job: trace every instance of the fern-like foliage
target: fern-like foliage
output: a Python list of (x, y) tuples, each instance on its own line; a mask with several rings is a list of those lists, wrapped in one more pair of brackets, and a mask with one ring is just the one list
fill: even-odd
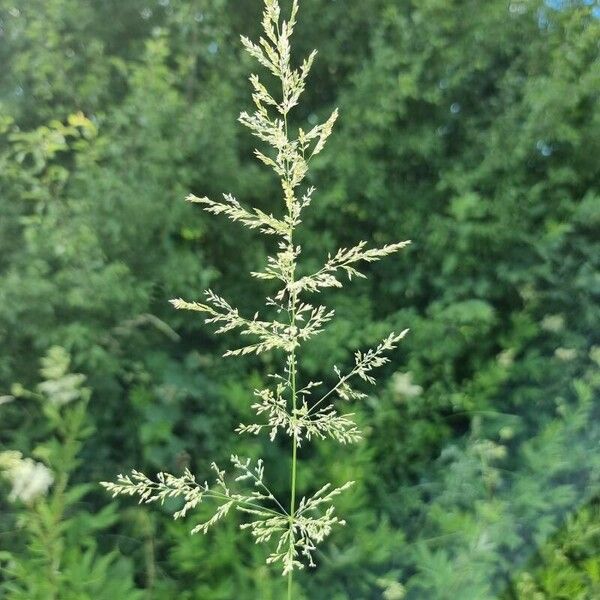
[(206, 323), (217, 325), (216, 333), (237, 331), (246, 343), (227, 351), (225, 356), (231, 356), (278, 351), (286, 356), (284, 373), (272, 375), (272, 386), (254, 390), (256, 422), (238, 425), (237, 433), (258, 435), (266, 432), (272, 442), (279, 433), (290, 437), (291, 443), (291, 497), (286, 503), (277, 499), (267, 486), (262, 460), (255, 465), (234, 455), (231, 459), (234, 474), (228, 475), (213, 463), (214, 482), (198, 482), (189, 470), (179, 477), (161, 472), (154, 480), (136, 471), (104, 486), (115, 495), (137, 496), (141, 502), (151, 503), (177, 497), (184, 501), (184, 507), (173, 516), (180, 519), (206, 499), (218, 505), (213, 517), (195, 528), (193, 532), (205, 532), (232, 510), (242, 511), (248, 518), (242, 526), (260, 543), (272, 544), (268, 562), (280, 564), (284, 575), (288, 574), (291, 589), (291, 572), (307, 564), (314, 566), (313, 555), (317, 545), (344, 521), (336, 516), (332, 500), (351, 486), (353, 481), (334, 489), (328, 483), (310, 498), (296, 499), (297, 448), (305, 441), (330, 439), (347, 445), (361, 439), (361, 433), (350, 414), (340, 413), (334, 401), (360, 399), (365, 395), (352, 388), (352, 381), (359, 378), (373, 385), (375, 369), (389, 361), (387, 357), (408, 331), (388, 335), (376, 348), (356, 353), (354, 367), (346, 374), (335, 368), (338, 381), (330, 390), (324, 390), (321, 381), (301, 382), (299, 351), (303, 343), (317, 335), (334, 316), (334, 311), (303, 298), (327, 288), (342, 287), (343, 277), (365, 277), (359, 270), (360, 263), (374, 262), (409, 245), (407, 241), (370, 249), (363, 240), (351, 248), (343, 248), (327, 258), (322, 268), (311, 275), (297, 277), (297, 268), (302, 249), (294, 242), (294, 234), (316, 191), (311, 187), (302, 189), (312, 158), (323, 150), (338, 116), (337, 110), (323, 123), (307, 131), (300, 129), (293, 136), (288, 125), (288, 113), (298, 103), (317, 52), (311, 53), (297, 69), (292, 66), (290, 41), (298, 13), (298, 0), (292, 1), (291, 16), (283, 20), (278, 0), (265, 0), (262, 24), (264, 35), (255, 43), (242, 36), (244, 48), (281, 83), (281, 91), (273, 95), (255, 74), (250, 77), (255, 108), (253, 113), (242, 112), (238, 120), (267, 147), (255, 150), (256, 157), (274, 172), (281, 183), (283, 206), (279, 217), (255, 208), (246, 208), (231, 195), (225, 194), (221, 201), (189, 195), (187, 199), (210, 213), (224, 216), (247, 227), (277, 238), (277, 253), (269, 258), (263, 270), (250, 274), (258, 279), (275, 281), (277, 292), (265, 301), (267, 307), (275, 306), (282, 319), (269, 320), (258, 315), (244, 316), (225, 299), (208, 289), (202, 301), (171, 300), (174, 308), (204, 313)]

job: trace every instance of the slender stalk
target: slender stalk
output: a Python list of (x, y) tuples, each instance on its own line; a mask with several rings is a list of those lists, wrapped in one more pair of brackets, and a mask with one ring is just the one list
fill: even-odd
[[(290, 507), (289, 516), (290, 521), (289, 525), (290, 529), (290, 544), (294, 545), (294, 521), (296, 505), (297, 452), (297, 435), (295, 425), (292, 437), (292, 454), (291, 477)], [(296, 361), (295, 348), (290, 353), (290, 378), (292, 402), (292, 419), (296, 419), (297, 400), (296, 379)], [(296, 314), (296, 293), (292, 292), (290, 300), (290, 324), (291, 328), (295, 328)], [(287, 600), (292, 600), (293, 596), (293, 568), (288, 572)], [(284, 118), (284, 125), (285, 137), (289, 140), (287, 111), (283, 116)], [(282, 100), (284, 103), (287, 99), (287, 94), (284, 80), (282, 80)], [(293, 225), (289, 234), (289, 244), (293, 252)], [(287, 161), (285, 163), (285, 179), (289, 181), (289, 165)], [(293, 289), (293, 285), (295, 277), (295, 264), (294, 264), (290, 289)], [(278, 35), (280, 35), (279, 24), (277, 24)], [(289, 211), (290, 219), (292, 216), (291, 207)]]
[[(290, 370), (290, 379), (292, 403), (292, 418), (294, 421), (294, 429), (292, 437), (292, 452), (290, 506), (289, 517), (290, 515), (290, 544), (294, 544), (294, 522), (296, 503), (297, 456), (297, 448), (298, 442), (295, 424), (297, 405), (296, 372), (296, 356), (295, 349), (291, 351)], [(291, 300), (291, 327), (295, 327), (296, 315), (296, 296), (293, 292)], [(292, 600), (293, 574), (293, 568), (288, 572), (288, 584), (287, 599)], [(290, 233), (290, 245), (292, 245), (292, 237)]]
[[(290, 543), (293, 543), (293, 534), (295, 510), (296, 490), (297, 462), (297, 435), (295, 429), (292, 438), (292, 457), (291, 480), (290, 516), (290, 528), (291, 530)], [(293, 413), (295, 416), (296, 410), (296, 381), (295, 352), (292, 353), (291, 374), (292, 398)], [(290, 570), (288, 574), (288, 589), (287, 596), (288, 600), (292, 600), (293, 570)]]

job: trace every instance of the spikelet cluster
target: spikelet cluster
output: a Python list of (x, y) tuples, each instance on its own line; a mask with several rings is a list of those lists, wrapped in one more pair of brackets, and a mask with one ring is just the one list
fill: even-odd
[(299, 351), (303, 343), (320, 333), (334, 315), (334, 311), (307, 298), (326, 288), (342, 287), (344, 279), (365, 276), (359, 271), (360, 264), (372, 262), (397, 252), (408, 245), (406, 241), (369, 249), (364, 241), (328, 256), (322, 268), (312, 274), (298, 277), (296, 273), (302, 250), (294, 241), (294, 232), (301, 225), (303, 213), (311, 204), (316, 189), (303, 186), (312, 158), (322, 151), (338, 117), (337, 109), (323, 124), (291, 134), (287, 116), (300, 99), (317, 52), (312, 52), (297, 68), (292, 66), (290, 41), (298, 13), (298, 0), (293, 0), (290, 17), (284, 21), (278, 0), (265, 0), (262, 24), (264, 35), (255, 43), (245, 37), (241, 38), (246, 51), (281, 83), (281, 89), (273, 95), (256, 74), (250, 75), (254, 112), (241, 112), (239, 119), (263, 145), (255, 150), (256, 157), (274, 172), (281, 184), (282, 203), (271, 215), (257, 208), (246, 208), (229, 193), (217, 200), (191, 195), (186, 199), (214, 215), (222, 215), (247, 227), (276, 238), (276, 253), (268, 259), (263, 269), (250, 275), (276, 286), (276, 292), (264, 302), (280, 319), (269, 320), (259, 315), (244, 316), (223, 297), (209, 289), (201, 301), (171, 300), (175, 308), (203, 313), (206, 323), (216, 326), (216, 333), (237, 331), (244, 342), (227, 351), (226, 356), (280, 352), (286, 357), (282, 374), (274, 374), (268, 387), (254, 390), (255, 423), (239, 424), (237, 433), (257, 435), (266, 433), (272, 442), (278, 434), (290, 437), (293, 456), (292, 494), (289, 501), (278, 501), (267, 485), (262, 460), (254, 464), (235, 455), (231, 457), (232, 471), (230, 475), (213, 463), (213, 482), (199, 482), (189, 470), (179, 477), (161, 472), (154, 480), (136, 471), (103, 485), (114, 495), (131, 495), (146, 503), (163, 502), (168, 498), (181, 498), (184, 507), (173, 516), (180, 519), (206, 499), (215, 502), (217, 509), (209, 520), (195, 527), (193, 532), (205, 532), (234, 509), (248, 516), (241, 528), (249, 531), (257, 543), (270, 545), (269, 563), (279, 564), (284, 575), (307, 564), (314, 567), (314, 550), (336, 527), (345, 523), (336, 515), (332, 500), (351, 486), (353, 481), (335, 489), (328, 483), (310, 497), (295, 498), (296, 448), (306, 441), (329, 439), (342, 444), (351, 444), (361, 439), (361, 432), (350, 413), (340, 413), (335, 400), (358, 400), (365, 395), (351, 387), (356, 378), (374, 384), (374, 370), (389, 361), (387, 357), (408, 331), (388, 335), (376, 348), (355, 354), (354, 368), (345, 373), (334, 367), (338, 382), (326, 391), (321, 381), (301, 381)]

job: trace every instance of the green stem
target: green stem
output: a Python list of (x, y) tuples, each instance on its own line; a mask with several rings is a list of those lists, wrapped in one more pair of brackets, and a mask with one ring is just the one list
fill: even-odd
[[(296, 489), (297, 457), (297, 438), (295, 430), (292, 439), (292, 459), (291, 482), (290, 517), (290, 529), (292, 529), (290, 537), (290, 544), (293, 544), (293, 531), (295, 511)], [(291, 385), (293, 414), (295, 419), (296, 407), (296, 377), (295, 354), (296, 353), (292, 352), (291, 371)], [(288, 572), (288, 587), (287, 596), (288, 600), (292, 600), (293, 569)], [(293, 322), (295, 316), (293, 313)]]
[[(294, 428), (292, 439), (291, 492), (289, 518), (290, 538), (290, 544), (294, 544), (293, 530), (296, 505), (296, 484), (297, 462), (297, 435)], [(292, 419), (296, 419), (297, 392), (296, 394), (296, 365), (295, 348), (290, 355), (290, 378), (292, 401)], [(293, 291), (290, 300), (290, 326), (294, 328), (296, 317), (296, 295)], [(287, 600), (293, 600), (293, 568), (288, 572), (287, 587)], [(286, 140), (289, 140), (287, 112), (283, 114), (284, 122), (284, 129)], [(282, 102), (286, 102), (287, 94), (284, 79), (282, 77)], [(289, 166), (286, 160), (284, 179), (289, 186)], [(289, 234), (289, 244), (293, 252), (293, 224)], [(277, 28), (278, 36), (280, 36), (279, 23), (277, 23)], [(294, 273), (292, 270), (292, 284), (294, 279)]]
[[(296, 486), (297, 464), (297, 435), (295, 427), (297, 404), (296, 375), (296, 357), (294, 348), (290, 354), (290, 379), (292, 402), (292, 421), (294, 425), (294, 431), (292, 437), (291, 495), (290, 500), (289, 523), (290, 545), (294, 545), (294, 522), (296, 506)], [(296, 316), (296, 304), (297, 300), (296, 293), (292, 291), (289, 306), (290, 324), (292, 331), (295, 326)], [(293, 568), (288, 572), (287, 589), (287, 600), (293, 600)], [(282, 103), (286, 103), (288, 94), (285, 81), (285, 77), (281, 75), (282, 89)], [(288, 161), (285, 158), (285, 170), (284, 179), (287, 185), (290, 186), (290, 174)], [(283, 114), (285, 138), (289, 142), (287, 110)], [(293, 254), (293, 233), (294, 227), (292, 223), (289, 235), (289, 246)], [(295, 259), (294, 261), (291, 277), (291, 284), (293, 285), (295, 278)], [(279, 38), (281, 35), (279, 21), (277, 24), (277, 32)], [(291, 223), (292, 210), (291, 205), (288, 209)]]

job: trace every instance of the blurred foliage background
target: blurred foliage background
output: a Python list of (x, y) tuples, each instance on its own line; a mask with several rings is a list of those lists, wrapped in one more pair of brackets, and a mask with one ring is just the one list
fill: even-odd
[[(600, 4), (592, 0), (303, 0), (296, 40), (297, 56), (316, 46), (320, 53), (298, 122), (313, 122), (338, 105), (342, 117), (311, 178), (318, 191), (302, 240), (308, 266), (339, 246), (365, 239), (374, 244), (412, 238), (412, 248), (371, 268), (369, 280), (326, 295), (339, 317), (304, 357), (305, 374), (328, 379), (322, 364), (347, 364), (355, 348), (372, 345), (392, 327), (412, 330), (367, 401), (353, 408), (368, 431), (365, 442), (342, 452), (329, 442), (301, 450), (300, 487), (306, 493), (324, 480), (361, 482), (338, 502), (349, 523), (320, 553), (318, 568), (299, 577), (297, 597), (315, 600), (592, 600), (600, 598), (600, 109)], [(202, 477), (209, 460), (263, 453), (280, 491), (287, 494), (287, 464), (277, 449), (231, 433), (248, 412), (249, 391), (269, 374), (272, 359), (221, 360), (222, 345), (194, 315), (176, 313), (166, 301), (173, 297), (195, 298), (209, 284), (252, 315), (264, 293), (247, 275), (267, 254), (260, 237), (205, 214), (182, 200), (188, 192), (214, 196), (229, 190), (241, 200), (271, 212), (278, 199), (277, 183), (251, 156), (253, 141), (234, 119), (250, 105), (247, 77), (254, 66), (241, 50), (238, 35), (258, 33), (260, 0), (0, 0), (0, 440), (5, 472), (0, 488), (0, 598), (29, 600), (142, 599), (281, 599), (284, 581), (264, 565), (264, 552), (238, 531), (236, 519), (205, 537), (189, 535), (190, 523), (172, 522), (165, 510), (112, 503), (96, 483), (136, 466), (147, 472), (191, 468)], [(22, 476), (36, 472), (43, 494), (15, 489)]]

